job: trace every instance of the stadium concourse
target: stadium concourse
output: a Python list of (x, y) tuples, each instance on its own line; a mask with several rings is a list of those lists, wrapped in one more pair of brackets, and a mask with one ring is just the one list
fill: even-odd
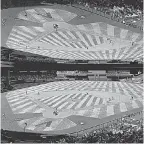
[[(105, 123), (113, 123), (114, 120), (121, 119), (124, 117), (131, 117), (128, 115), (139, 115), (143, 114), (143, 83), (143, 74), (140, 76), (134, 77), (130, 80), (114, 81), (108, 81), (68, 80), (58, 81), (54, 80), (48, 81), (39, 85), (13, 90), (2, 94), (1, 99), (1, 115), (2, 119), (1, 122), (2, 130), (17, 132), (31, 133), (35, 133), (47, 135), (57, 135), (77, 133), (82, 131), (82, 134), (86, 132), (91, 132), (98, 125), (99, 129), (103, 127)], [(109, 18), (105, 17), (105, 11), (103, 16), (95, 12), (90, 10), (90, 8), (83, 10), (83, 6), (77, 9), (81, 3), (78, 5), (64, 5), (44, 3), (45, 4), (39, 6), (17, 7), (2, 10), (2, 46), (6, 47), (11, 50), (16, 50), (22, 52), (34, 54), (55, 59), (72, 60), (78, 60), (99, 61), (103, 60), (108, 61), (112, 60), (129, 61), (139, 61), (143, 60), (143, 36), (141, 31), (138, 27), (134, 28)], [(143, 121), (140, 115), (138, 118), (130, 119), (130, 122), (134, 120), (139, 122), (134, 126), (139, 130), (137, 130), (141, 135), (142, 128), (141, 121)], [(89, 7), (89, 3), (85, 3), (85, 8)], [(142, 139), (137, 136), (136, 140), (140, 140)], [(135, 136), (135, 131), (131, 128), (132, 131)], [(120, 125), (121, 127), (121, 123), (116, 123)], [(72, 142), (78, 142), (73, 140)]]

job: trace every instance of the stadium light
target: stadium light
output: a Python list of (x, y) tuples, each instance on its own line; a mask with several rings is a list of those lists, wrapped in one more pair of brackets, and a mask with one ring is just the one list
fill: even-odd
[(84, 125), (84, 122), (80, 122), (81, 125)]
[(2, 115), (5, 119), (6, 117), (5, 113), (4, 112)]

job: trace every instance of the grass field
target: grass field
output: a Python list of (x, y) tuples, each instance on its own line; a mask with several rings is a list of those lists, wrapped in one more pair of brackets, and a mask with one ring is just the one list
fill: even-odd
[[(13, 91), (2, 95), (2, 114), (6, 114), (2, 118), (2, 128), (11, 130), (16, 131), (23, 131), (27, 122), (26, 131), (31, 132), (37, 132), (53, 134), (57, 134), (73, 132), (100, 124), (103, 120), (105, 122), (120, 116), (120, 115), (142, 109), (142, 85), (120, 82), (109, 82), (100, 81), (102, 82), (86, 81), (63, 81), (59, 82), (54, 82)], [(53, 112), (57, 107), (58, 115), (54, 115)], [(131, 98), (133, 95), (133, 101)]]

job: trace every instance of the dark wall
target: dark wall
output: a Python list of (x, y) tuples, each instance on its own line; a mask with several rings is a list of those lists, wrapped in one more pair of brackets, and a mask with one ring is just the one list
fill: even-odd
[(134, 69), (141, 70), (143, 69), (143, 64), (64, 64), (50, 63), (30, 62), (20, 62), (15, 64), (14, 69), (19, 70), (83, 70), (81, 71), (86, 70), (130, 70)]

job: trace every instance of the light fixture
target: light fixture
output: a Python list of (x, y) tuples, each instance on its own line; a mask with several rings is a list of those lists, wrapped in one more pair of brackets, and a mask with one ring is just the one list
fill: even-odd
[(86, 17), (82, 15), (81, 14), (80, 18), (83, 19)]
[(84, 122), (80, 122), (81, 125), (84, 125)]
[(5, 118), (6, 118), (5, 113), (4, 113), (1, 115)]

